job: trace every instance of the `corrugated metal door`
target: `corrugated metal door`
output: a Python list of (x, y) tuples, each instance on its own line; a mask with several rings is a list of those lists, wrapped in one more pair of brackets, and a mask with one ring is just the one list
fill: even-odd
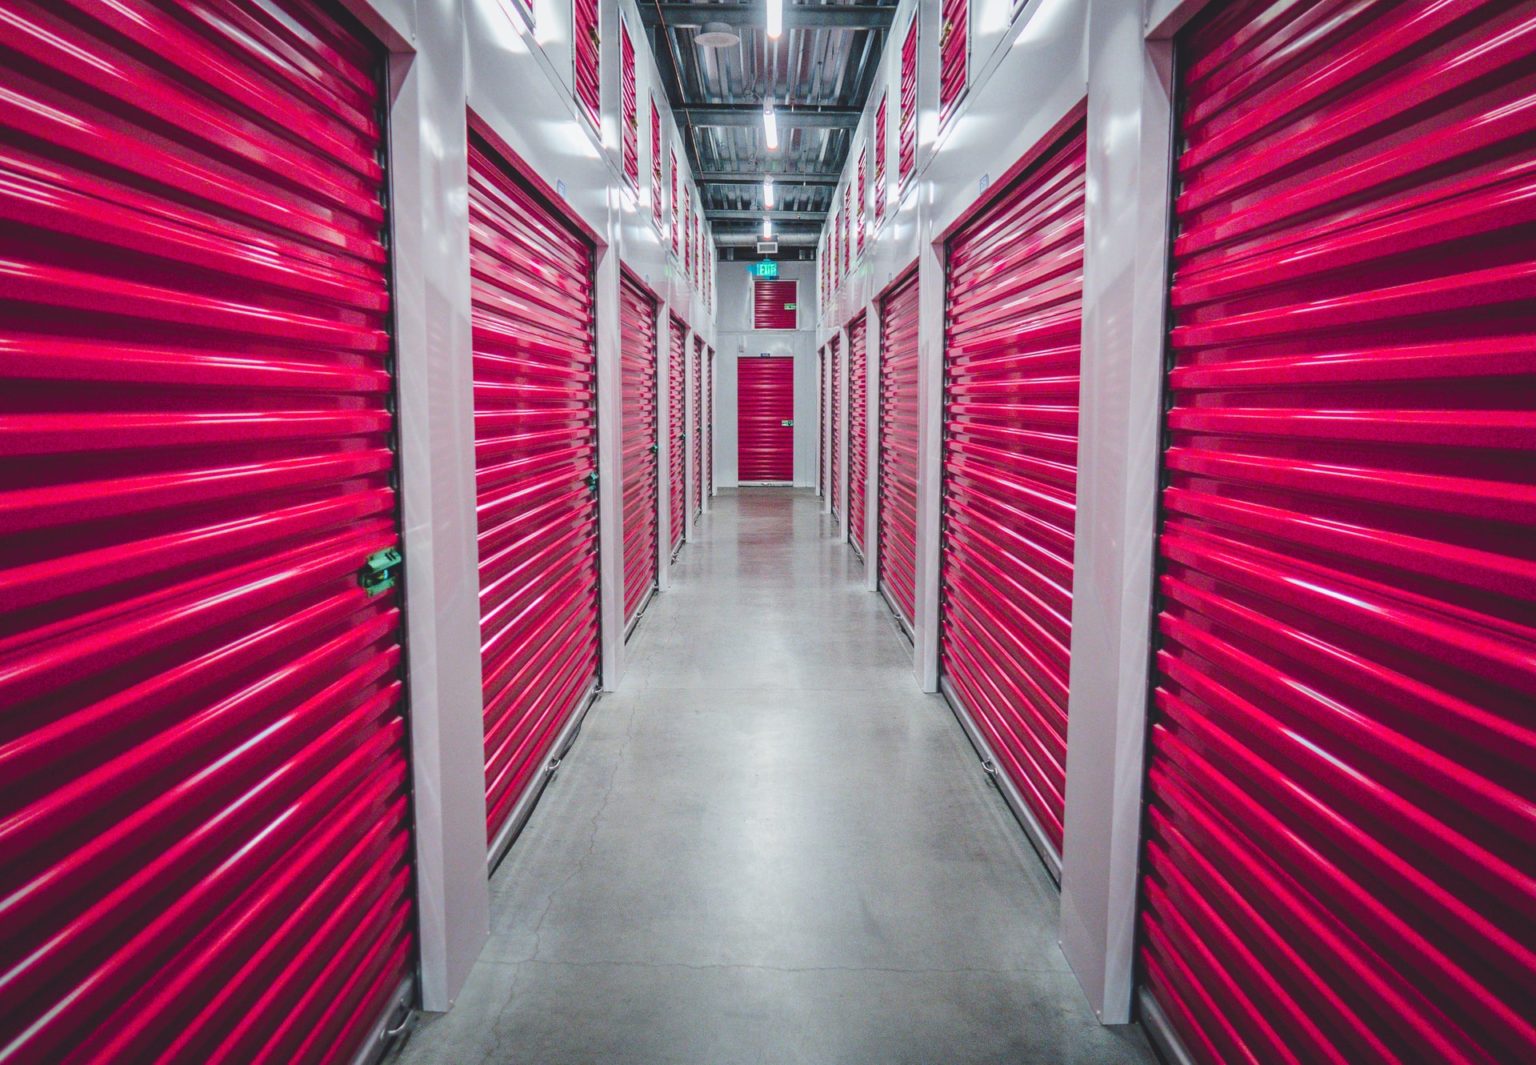
[(1034, 819), (1059, 857), (1062, 839), (1074, 528), (1086, 159), (1083, 129), (1080, 123), (948, 244), (942, 504), (940, 669), (951, 696), (961, 704), (1012, 788), (1004, 793)]
[(825, 346), (818, 351), (818, 425), (817, 482), (818, 494), (825, 495), (826, 465), (826, 440), (828, 428), (827, 415), (827, 378), (828, 370)]
[(828, 344), (830, 356), (830, 498), (830, 510), (835, 519), (839, 514), (839, 507), (842, 501), (841, 488), (842, 425), (841, 414), (842, 397), (840, 337), (834, 336)]
[(693, 401), (693, 435), (694, 443), (693, 466), (693, 513), (696, 518), (702, 512), (704, 432), (703, 431), (703, 396), (704, 346), (701, 338), (695, 337), (694, 346)]
[(640, 174), (639, 149), (639, 101), (636, 71), (636, 52), (623, 17), (619, 19), (620, 41), (620, 77), (621, 169), (626, 182), (634, 189), (638, 190)]
[(1530, 1006), (1536, 971), (1531, 945), (1536, 739), (1536, 203), (1536, 9), (1528, 4), (1354, 4), (1340, 17), (1320, 5), (1244, 2), (1192, 27), (1183, 42), (1169, 395), (1140, 959), (1144, 978), (1196, 1059), (1205, 1062), (1536, 1061)]
[(855, 223), (855, 218), (852, 210), (853, 200), (854, 176), (850, 175), (847, 183), (843, 188), (843, 210), (841, 216), (843, 223), (842, 239), (843, 243), (843, 260), (846, 270), (851, 272), (853, 261), (853, 242)]
[(753, 279), (753, 328), (757, 330), (792, 330), (797, 328), (798, 321), (797, 298), (797, 282), (793, 280), (779, 280)]
[(625, 616), (627, 625), (635, 619), (656, 584), (658, 563), (659, 438), (658, 429), (656, 301), (627, 275), (621, 279), (620, 336), (623, 413), (622, 443), (624, 575)]
[(663, 158), (661, 113), (653, 93), (649, 97), (650, 107), (650, 133), (649, 148), (651, 160), (651, 178), (650, 187), (652, 219), (659, 232), (663, 225)]
[(904, 192), (915, 175), (916, 141), (918, 44), (918, 21), (915, 12), (908, 23), (903, 39), (900, 56), (897, 143), (898, 190)]
[(878, 423), (879, 441), (878, 480), (879, 502), (877, 512), (879, 543), (877, 561), (880, 590), (910, 631), (915, 614), (916, 491), (918, 416), (918, 279), (915, 269), (899, 280), (882, 296)]
[(704, 429), (705, 453), (704, 457), (705, 479), (705, 499), (713, 498), (713, 442), (715, 415), (715, 400), (714, 389), (716, 352), (712, 348), (707, 350), (705, 362), (705, 383), (706, 413)]
[(670, 333), (668, 371), (669, 435), (669, 507), (671, 550), (674, 556), (682, 545), (685, 529), (686, 503), (685, 492), (686, 450), (686, 343), (687, 325), (673, 315), (670, 319)]
[(887, 199), (888, 107), (888, 93), (882, 95), (877, 108), (872, 136), (874, 140), (873, 167), (874, 219), (877, 225), (884, 219)]
[(793, 423), (794, 401), (793, 359), (788, 357), (739, 357), (738, 362), (738, 480), (743, 483), (788, 483), (793, 481)]
[[(833, 293), (843, 285), (843, 216), (834, 210), (832, 219), (826, 223), (826, 229), (833, 234)], [(835, 194), (832, 200), (836, 203), (837, 198)]]
[(967, 89), (969, 69), (969, 0), (942, 0), (941, 13), (942, 24), (940, 38), (940, 124), (947, 122)]
[(398, 548), (382, 151), (382, 54), (350, 20), (305, 3), (240, 5), (184, 0), (173, 11), (3, 0), (0, 303), (0, 891), (0, 1057), (13, 1062), (348, 1061), (415, 967), (399, 590), (383, 570), (373, 594), (359, 585), (371, 557)]
[(476, 135), (470, 145), (470, 217), (477, 501), (488, 830), (498, 852), (544, 778), (546, 764), (563, 728), (583, 708), (596, 683), (599, 644), (598, 541), (596, 482), (595, 362), (591, 247), (549, 205), (511, 174), (503, 160)]
[(865, 149), (861, 149), (857, 165), (857, 198), (858, 208), (856, 220), (856, 249), (858, 254), (862, 255), (865, 245), (867, 225), (867, 157)]
[(862, 558), (864, 551), (865, 535), (867, 467), (867, 370), (866, 351), (867, 317), (862, 314), (848, 326), (849, 348), (849, 383), (848, 387), (849, 451), (848, 465), (849, 471), (849, 541)]
[(582, 113), (595, 129), (601, 129), (600, 106), (601, 94), (600, 71), (601, 53), (599, 0), (572, 0), (573, 22), (573, 70), (575, 95)]

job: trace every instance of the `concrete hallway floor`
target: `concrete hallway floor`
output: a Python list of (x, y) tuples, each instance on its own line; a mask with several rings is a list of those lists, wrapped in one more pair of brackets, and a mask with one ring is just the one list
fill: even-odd
[(655, 598), (632, 638), (629, 670), (619, 690), (603, 696), (492, 883), (492, 938), (454, 1010), (423, 1018), (395, 1059), (408, 1065), (670, 1065), (1110, 1063), (1155, 1061), (1139, 1028), (1098, 1026), (1056, 943), (1057, 892), (994, 789), (942, 698), (919, 693), (911, 674), (911, 651), (881, 598), (863, 590), (862, 568), (807, 490), (747, 489), (722, 493), (701, 526), (701, 540), (683, 547), (672, 590)]

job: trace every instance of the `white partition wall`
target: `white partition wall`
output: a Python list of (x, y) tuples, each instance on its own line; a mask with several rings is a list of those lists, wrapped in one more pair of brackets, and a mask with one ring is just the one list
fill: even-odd
[(713, 407), (715, 485), (719, 487), (737, 487), (737, 358), (764, 354), (793, 356), (795, 363), (794, 436), (794, 484), (813, 488), (816, 482), (817, 440), (817, 357), (815, 343), (816, 301), (816, 263), (787, 261), (779, 263), (780, 279), (797, 281), (797, 328), (793, 330), (759, 330), (753, 328), (752, 279), (745, 262), (719, 262), (716, 281), (719, 293)]

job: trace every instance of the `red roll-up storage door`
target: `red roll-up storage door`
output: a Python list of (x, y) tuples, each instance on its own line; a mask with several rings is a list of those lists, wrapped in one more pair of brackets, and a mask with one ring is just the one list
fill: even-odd
[(591, 123), (595, 130), (601, 128), (601, 69), (600, 12), (599, 0), (572, 0), (573, 22), (573, 71), (575, 95), (582, 113)]
[(583, 707), (597, 682), (599, 621), (596, 474), (595, 367), (591, 246), (512, 172), (490, 146), (475, 136), (470, 149), (470, 217), (477, 497), (488, 831), (498, 849), (532, 799), (561, 731)]
[(620, 77), (621, 167), (623, 176), (633, 189), (638, 190), (640, 173), (639, 152), (639, 103), (636, 67), (636, 52), (625, 21), (621, 16), (619, 24), (620, 36)]
[(843, 269), (851, 270), (854, 265), (854, 175), (848, 174), (848, 184), (843, 185), (843, 214), (838, 216), (843, 219)]
[(828, 371), (825, 348), (818, 350), (818, 407), (817, 482), (818, 494), (825, 495), (826, 438), (828, 429), (826, 396), (827, 392), (827, 375)]
[(663, 153), (661, 130), (661, 115), (654, 93), (649, 96), (650, 112), (650, 134), (649, 147), (651, 159), (651, 207), (653, 224), (660, 230), (663, 224)]
[(671, 549), (674, 555), (682, 545), (685, 531), (686, 502), (685, 493), (686, 447), (686, 324), (674, 316), (670, 320), (669, 359), (668, 363), (670, 523)]
[(702, 401), (704, 364), (703, 341), (695, 336), (693, 387), (693, 428), (694, 450), (693, 513), (696, 518), (702, 511), (703, 469), (703, 454), (704, 446)]
[(1059, 857), (1062, 840), (1073, 557), (1086, 160), (1083, 127), (1079, 124), (949, 242), (945, 361), (945, 433), (942, 486), (940, 669), (951, 697), (958, 700), (1013, 788), (1004, 793), (1038, 824)]
[(966, 89), (968, 82), (970, 33), (968, 0), (942, 0), (941, 9), (940, 64), (940, 124), (949, 120)]
[(861, 149), (856, 168), (857, 180), (857, 203), (858, 209), (854, 218), (856, 229), (856, 253), (862, 255), (865, 245), (867, 225), (866, 219), (867, 207), (867, 163), (866, 150)]
[(841, 433), (841, 403), (842, 395), (840, 337), (833, 337), (828, 346), (831, 360), (830, 367), (830, 433), (830, 509), (834, 517), (838, 516), (840, 503), (842, 503), (840, 469), (842, 448)]
[(713, 494), (713, 440), (715, 416), (714, 378), (716, 353), (712, 348), (707, 350), (705, 362), (705, 391), (707, 410), (704, 425), (705, 453), (704, 457), (705, 477), (705, 499), (711, 498)]
[(916, 489), (918, 418), (918, 278), (915, 269), (896, 282), (882, 298), (879, 384), (878, 511), (879, 550), (877, 560), (880, 590), (910, 630), (915, 614)]
[(798, 327), (797, 280), (786, 280), (753, 279), (753, 329), (758, 330), (792, 330)]
[(399, 597), (386, 569), (372, 595), (359, 584), (369, 559), (398, 546), (381, 133), (382, 53), (350, 20), (301, 2), (253, 7), (191, 0), (130, 15), (101, 3), (0, 1), (3, 146), (0, 157), (0, 654), (0, 1056), (9, 1062), (349, 1061), (416, 967)]
[(872, 135), (874, 140), (873, 167), (874, 202), (873, 209), (874, 219), (877, 225), (884, 218), (888, 192), (887, 186), (888, 122), (888, 93), (882, 95), (877, 108)]
[(679, 255), (680, 235), (683, 224), (679, 207), (679, 167), (675, 142), (670, 149), (670, 194), (669, 205), (671, 213), (671, 226), (670, 230), (671, 250), (674, 256)]
[(623, 405), (622, 461), (625, 623), (632, 622), (656, 584), (658, 561), (659, 448), (657, 394), (656, 302), (636, 283), (626, 276), (621, 279), (620, 335)]
[(794, 402), (793, 359), (788, 357), (740, 357), (738, 362), (738, 480), (742, 483), (788, 483), (793, 481), (793, 424)]
[(849, 346), (849, 460), (849, 541), (862, 558), (864, 553), (867, 473), (867, 370), (866, 353), (867, 317), (862, 314), (848, 326)]
[(1216, 10), (1181, 39), (1181, 115), (1158, 612), (1140, 959), (1146, 982), (1197, 1061), (1416, 1062), (1536, 1060), (1530, 1006), (1536, 971), (1532, 950), (1536, 664), (1536, 251), (1536, 9), (1529, 4), (1355, 4), (1338, 16), (1322, 4), (1239, 3)]
[(918, 22), (915, 11), (908, 23), (903, 39), (900, 56), (897, 140), (898, 188), (903, 193), (915, 175), (918, 60)]

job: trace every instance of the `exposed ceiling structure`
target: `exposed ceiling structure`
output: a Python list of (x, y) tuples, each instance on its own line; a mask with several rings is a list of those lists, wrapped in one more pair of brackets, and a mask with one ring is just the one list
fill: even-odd
[[(786, 243), (814, 244), (824, 224), (891, 25), (896, 0), (806, 0), (784, 3), (783, 32), (776, 40), (766, 35), (767, 0), (640, 1), (639, 5), (701, 194), (704, 211), (721, 245), (746, 243), (761, 230), (764, 217), (772, 217), (775, 237)], [(771, 98), (780, 132), (778, 150), (769, 150), (762, 112)], [(712, 48), (698, 44), (700, 34), (710, 30), (740, 37), (738, 43)], [(765, 208), (763, 183), (766, 175), (774, 178), (774, 208)]]

